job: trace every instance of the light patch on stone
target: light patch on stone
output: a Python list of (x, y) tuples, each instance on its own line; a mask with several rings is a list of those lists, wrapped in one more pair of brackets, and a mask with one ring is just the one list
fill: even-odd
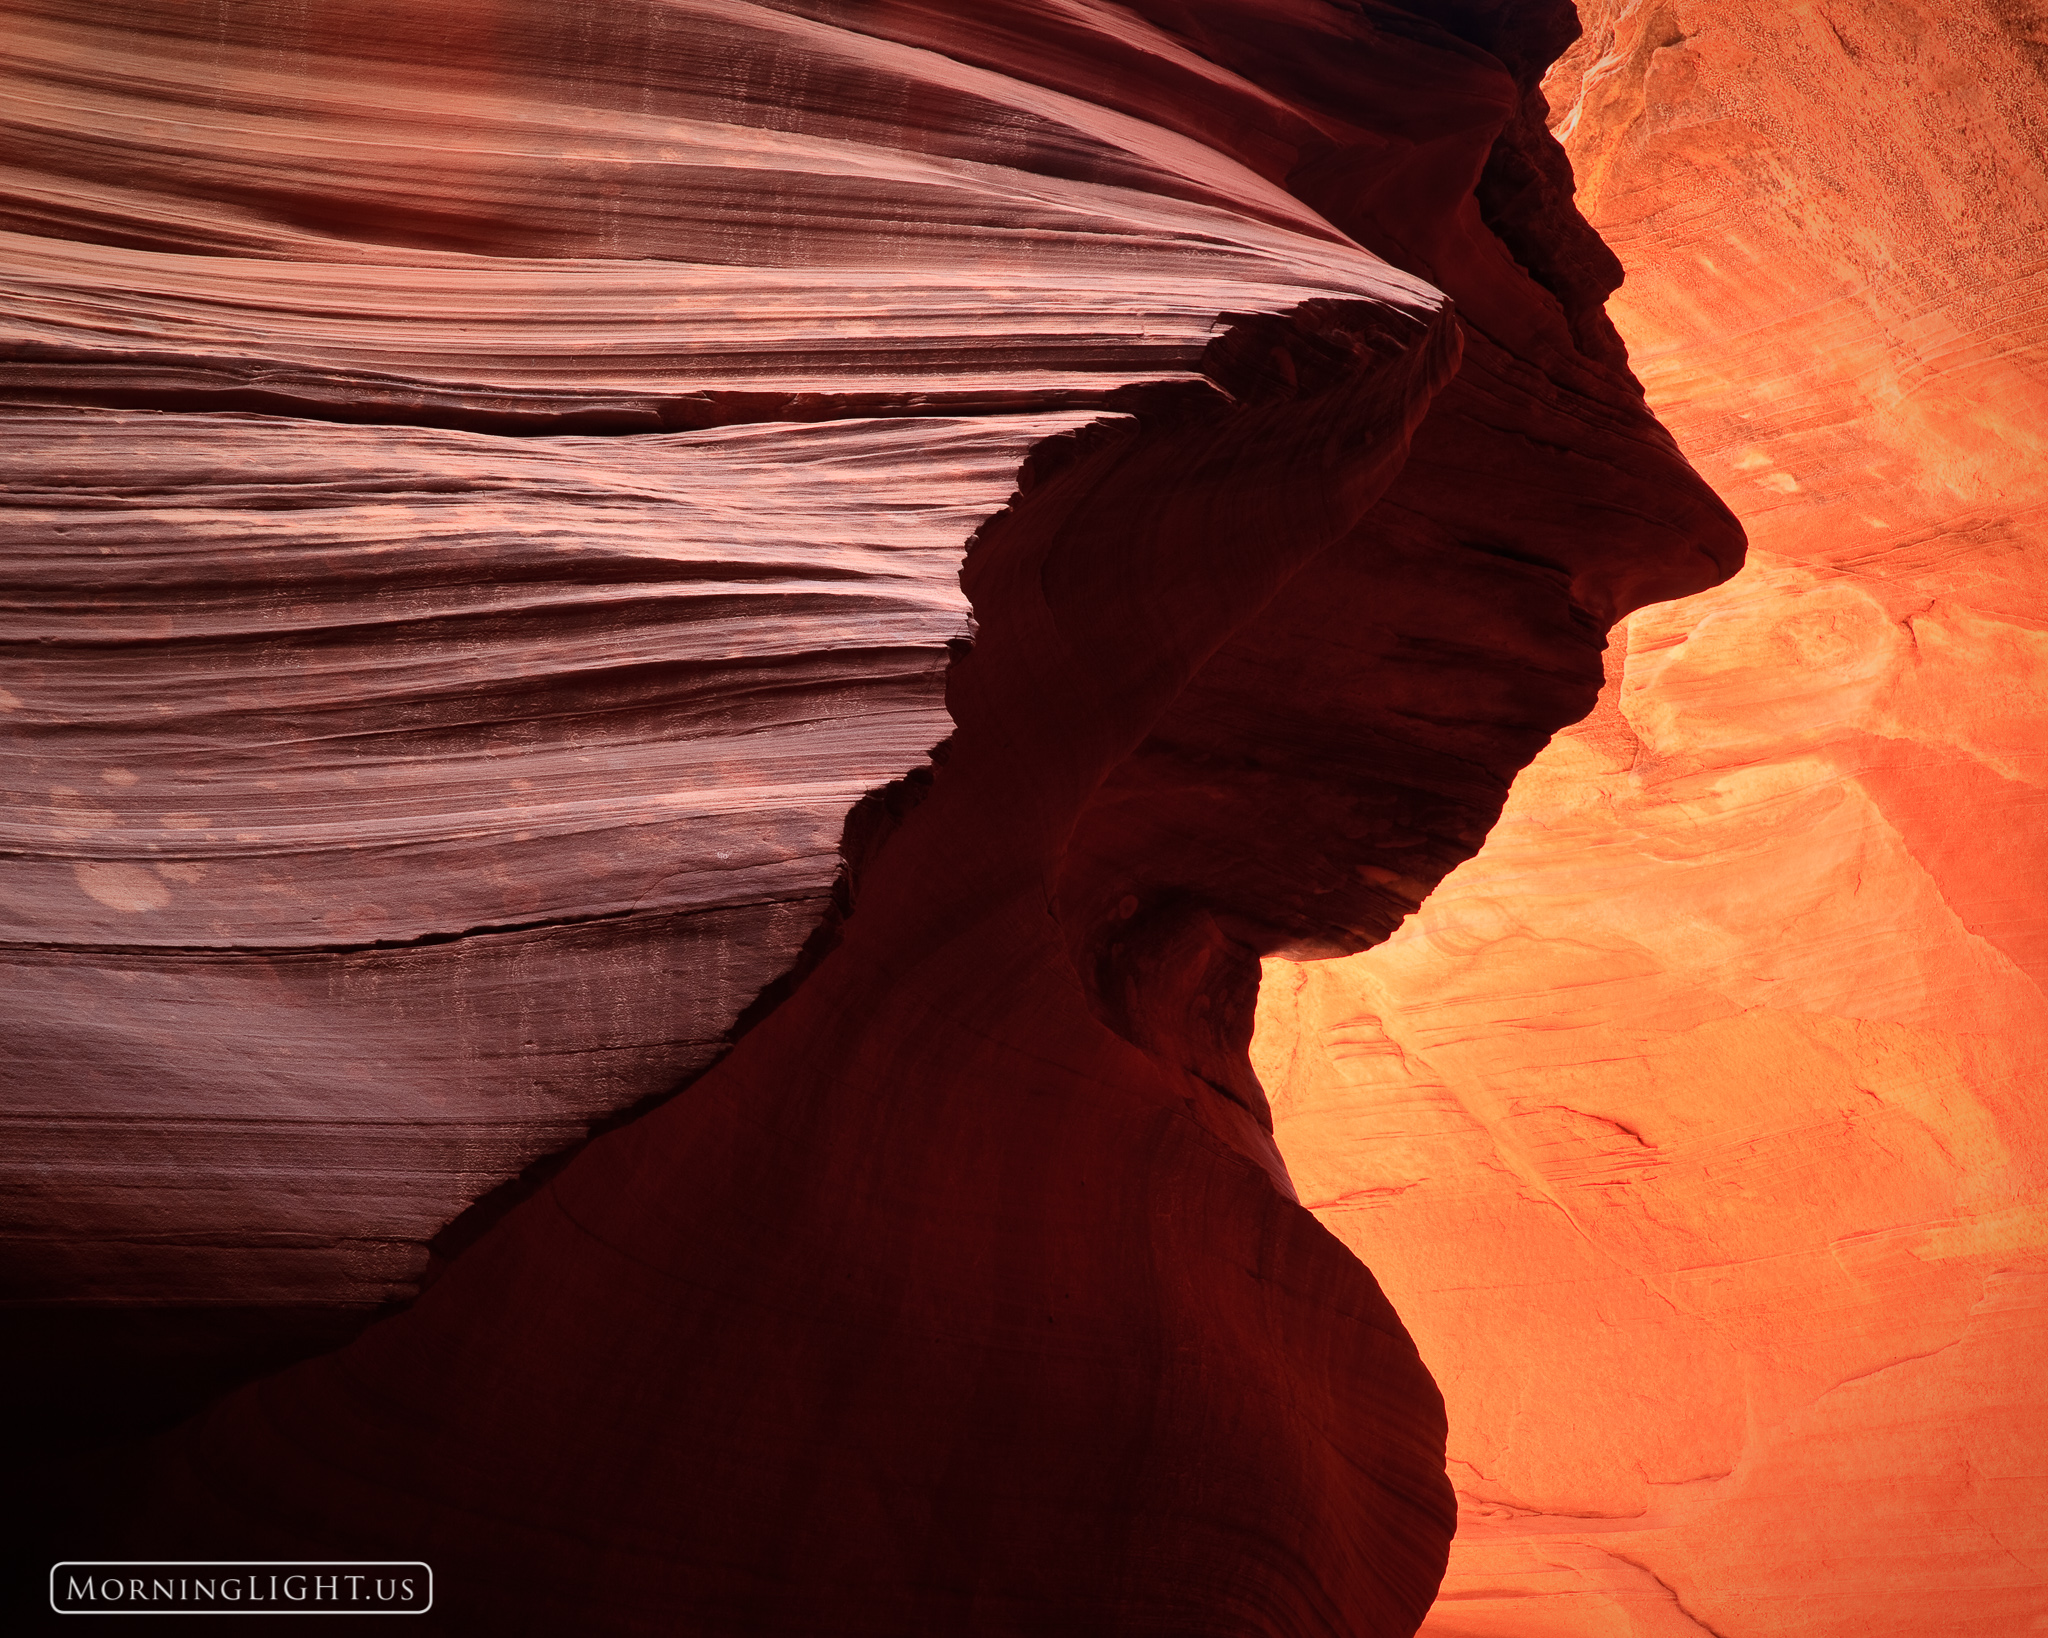
[(113, 811), (90, 806), (80, 792), (70, 787), (57, 786), (50, 789), (49, 804), (52, 825), (59, 836), (75, 838), (89, 832), (111, 828), (119, 818)]
[(74, 864), (75, 878), (82, 891), (102, 905), (125, 912), (136, 913), (156, 911), (170, 904), (170, 889), (153, 873), (135, 864), (81, 862)]

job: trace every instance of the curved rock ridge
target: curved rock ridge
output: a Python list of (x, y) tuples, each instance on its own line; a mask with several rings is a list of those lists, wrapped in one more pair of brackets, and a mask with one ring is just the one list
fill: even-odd
[[(0, 390), (9, 396), (182, 409), (226, 408), (503, 431), (639, 431), (884, 413), (1102, 405), (1121, 387), (1197, 375), (1218, 312), (1285, 307), (1314, 293), (1427, 297), (1422, 285), (1368, 256), (1271, 180), (1206, 143), (1019, 78), (769, 6), (714, 0), (608, 7), (601, 28), (575, 9), (459, 3), (407, 21), (376, 0), (330, 6), (254, 7), (224, 30), (206, 7), (21, 7), (9, 90), (15, 159), (4, 246), (9, 312)], [(1208, 84), (1212, 99), (1265, 107), (1251, 87)]]
[(1258, 1061), (1301, 1195), (1378, 1273), (1446, 1394), (1461, 1522), (1442, 1596), (1422, 1630), (1452, 1638), (1598, 1633), (1885, 1638), (2033, 1631), (2048, 1604), (2042, 1348), (2048, 1339), (2048, 1145), (2038, 1095), (2048, 1071), (2048, 868), (2040, 822), (2048, 740), (2048, 462), (2048, 121), (2040, 27), (2009, 6), (1677, 4), (1587, 4), (1585, 37), (1547, 81), (1590, 216), (1629, 268), (1612, 308), (1655, 407), (1751, 532), (1751, 567), (1721, 589), (1629, 619), (1599, 708), (1536, 759), (1485, 846), (1388, 944), (1355, 961), (1269, 972)]
[[(1058, 90), (768, 7), (727, 4), (614, 8), (599, 31), (543, 6), (203, 8), (163, 4), (101, 10), (19, 6), (11, 17), (9, 210), (5, 249), (12, 470), (41, 476), (8, 495), (17, 540), (15, 838), (26, 885), (11, 906), (20, 1192), (16, 1298), (165, 1303), (376, 1302), (411, 1291), (434, 1229), (484, 1190), (709, 1061), (742, 1008), (791, 960), (826, 904), (850, 801), (917, 764), (949, 728), (939, 693), (948, 644), (968, 634), (958, 555), (1036, 440), (1132, 393), (1197, 390), (1218, 315), (1363, 294), (1423, 312), (1442, 300), (1227, 154)], [(744, 423), (730, 436), (507, 443), (463, 431), (639, 431)], [(1278, 106), (1205, 66), (1226, 100)], [(436, 213), (503, 232), (427, 232)]]
[(376, 1303), (418, 1280), (426, 1242), (470, 1199), (606, 1115), (703, 1067), (747, 1001), (784, 968), (826, 905), (846, 809), (950, 732), (941, 696), (948, 643), (967, 634), (959, 549), (1034, 442), (1076, 416), (752, 426), (644, 439), (503, 440), (441, 430), (341, 427), (253, 416), (21, 408), (5, 418), (10, 585), (12, 796), (0, 833), (13, 860), (0, 940), (7, 981), (13, 1296), (41, 1300)]
[[(1598, 559), (1577, 590), (1589, 609), (1665, 591), (1688, 528), (1634, 551), (1614, 519), (1654, 513), (1668, 448), (1479, 219), (1470, 194), (1516, 86), (1489, 57), (1410, 16), (1224, 9), (1160, 26), (1115, 13), (861, 7), (858, 27), (745, 4), (614, 8), (598, 32), (537, 7), (204, 9), (14, 7), (7, 217), (12, 355), (18, 559), (15, 822), (26, 887), (13, 908), (23, 1297), (159, 1302), (373, 1302), (411, 1289), (431, 1225), (527, 1161), (699, 1067), (822, 909), (848, 797), (915, 764), (944, 731), (937, 678), (964, 615), (945, 557), (1006, 494), (1014, 461), (1072, 405), (1201, 386), (1216, 316), (1361, 295), (1425, 311), (1441, 298), (1346, 236), (1398, 254), (1458, 295), (1475, 383), (1424, 439), (1455, 465), (1490, 421), (1535, 413), (1613, 472), (1649, 461), (1645, 495), (1560, 513), (1553, 475), (1468, 517), (1433, 490), (1410, 551), (1547, 583), (1500, 552)], [(1365, 883), (1341, 857), (1328, 868), (1363, 904), (1292, 938), (1349, 949), (1390, 927), (1423, 879), (1470, 848), (1485, 820), (1452, 816), (1439, 791)], [(752, 417), (773, 422), (728, 438), (503, 444), (461, 429), (641, 428)], [(1258, 809), (1298, 809), (1347, 773), (1315, 748)], [(1437, 638), (1408, 655), (1421, 691), (1474, 655)], [(775, 268), (718, 225), (737, 212), (777, 231)], [(795, 423), (881, 409), (918, 420), (805, 435)], [(1314, 723), (1332, 679), (1304, 671), (1292, 709)], [(1370, 114), (1326, 59), (1371, 63)], [(640, 199), (638, 240), (616, 238), (613, 185)], [(870, 226), (859, 233), (812, 208), (823, 189)], [(1184, 779), (1188, 732), (1144, 777)], [(615, 975), (642, 961), (672, 979), (631, 993)], [(434, 212), (503, 234), (427, 233)], [(1501, 748), (1509, 768), (1541, 739), (1535, 723)], [(1283, 183), (1341, 210), (1342, 232)], [(1010, 412), (932, 421), (944, 404)], [(1550, 240), (1585, 235), (1553, 207)]]
[[(40, 1223), (54, 1292), (229, 1294), (265, 1251), (278, 1301), (409, 1290), (425, 1225), (598, 1110), (630, 1103), (698, 1062), (823, 911), (840, 833), (847, 870), (802, 961), (688, 1092), (587, 1146), (353, 1345), (236, 1392), (95, 1485), (124, 1551), (428, 1558), (451, 1631), (1405, 1633), (1424, 1617), (1452, 1528), (1438, 1394), (1372, 1276), (1297, 1203), (1247, 1051), (1260, 956), (1355, 951), (1382, 939), (1487, 832), (1519, 767), (1595, 697), (1609, 622), (1732, 573), (1743, 536), (1647, 411), (1598, 310), (1613, 271), (1573, 212), (1534, 78), (1572, 32), (1566, 7), (1288, 4), (758, 6), (703, 1), (586, 12), (530, 5), (24, 13), (13, 418), (37, 441), (40, 519), (21, 747), (70, 776), (24, 827), (33, 960), (53, 1018), (93, 1006), (102, 1064), (176, 1067), (147, 1100), (102, 1075)], [(219, 1029), (248, 1005), (269, 1043), (346, 1042), (361, 1078), (270, 1068)], [(133, 1175), (152, 1118), (184, 1144), (178, 1195)], [(135, 1246), (179, 1249), (129, 1278)]]

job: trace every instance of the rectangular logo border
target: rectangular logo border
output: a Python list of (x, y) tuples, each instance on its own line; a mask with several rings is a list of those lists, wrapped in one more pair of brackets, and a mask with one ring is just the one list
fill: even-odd
[[(406, 1616), (430, 1613), (436, 1596), (432, 1566), (424, 1561), (282, 1560), (121, 1560), (55, 1561), (50, 1568), (49, 1599), (52, 1612), (59, 1615), (104, 1616), (201, 1615), (242, 1616)], [(184, 1568), (246, 1566), (363, 1569), (417, 1567), (427, 1575), (427, 1603), (418, 1610), (261, 1608), (257, 1609), (186, 1608), (113, 1610), (64, 1608), (56, 1602), (56, 1580), (59, 1571), (66, 1568), (131, 1568), (141, 1565)]]

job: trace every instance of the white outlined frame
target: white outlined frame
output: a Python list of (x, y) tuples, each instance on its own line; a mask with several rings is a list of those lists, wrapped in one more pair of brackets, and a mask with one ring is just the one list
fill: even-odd
[[(433, 1570), (425, 1561), (268, 1561), (246, 1560), (200, 1561), (126, 1560), (122, 1561), (58, 1561), (51, 1566), (49, 1595), (52, 1612), (62, 1615), (125, 1616), (181, 1615), (266, 1616), (403, 1616), (429, 1613), (434, 1603)], [(289, 1568), (295, 1570), (336, 1569), (361, 1570), (414, 1568), (426, 1573), (427, 1602), (418, 1609), (380, 1609), (376, 1608), (316, 1609), (267, 1606), (263, 1608), (227, 1608), (216, 1604), (201, 1608), (97, 1609), (67, 1609), (56, 1603), (57, 1573), (66, 1569), (210, 1568), (224, 1570), (259, 1567)]]

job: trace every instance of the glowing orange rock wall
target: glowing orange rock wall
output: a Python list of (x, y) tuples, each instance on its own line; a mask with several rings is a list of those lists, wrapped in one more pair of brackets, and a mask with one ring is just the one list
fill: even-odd
[(1658, 413), (1751, 531), (1750, 568), (1722, 589), (1637, 613), (1615, 637), (1602, 705), (1525, 773), (1488, 844), (1386, 946), (1338, 964), (1268, 967), (1257, 1056), (1302, 1198), (1376, 1270), (1445, 1392), (1461, 1521), (1446, 1583), (1424, 1631), (1439, 1638), (1918, 1637), (2048, 1631), (2048, 1211), (2048, 1003), (2048, 439), (2048, 28), (1995, 5), (1594, 4), (1581, 6), (1587, 33), (1545, 84), (1589, 216), (1629, 270), (1610, 308)]

